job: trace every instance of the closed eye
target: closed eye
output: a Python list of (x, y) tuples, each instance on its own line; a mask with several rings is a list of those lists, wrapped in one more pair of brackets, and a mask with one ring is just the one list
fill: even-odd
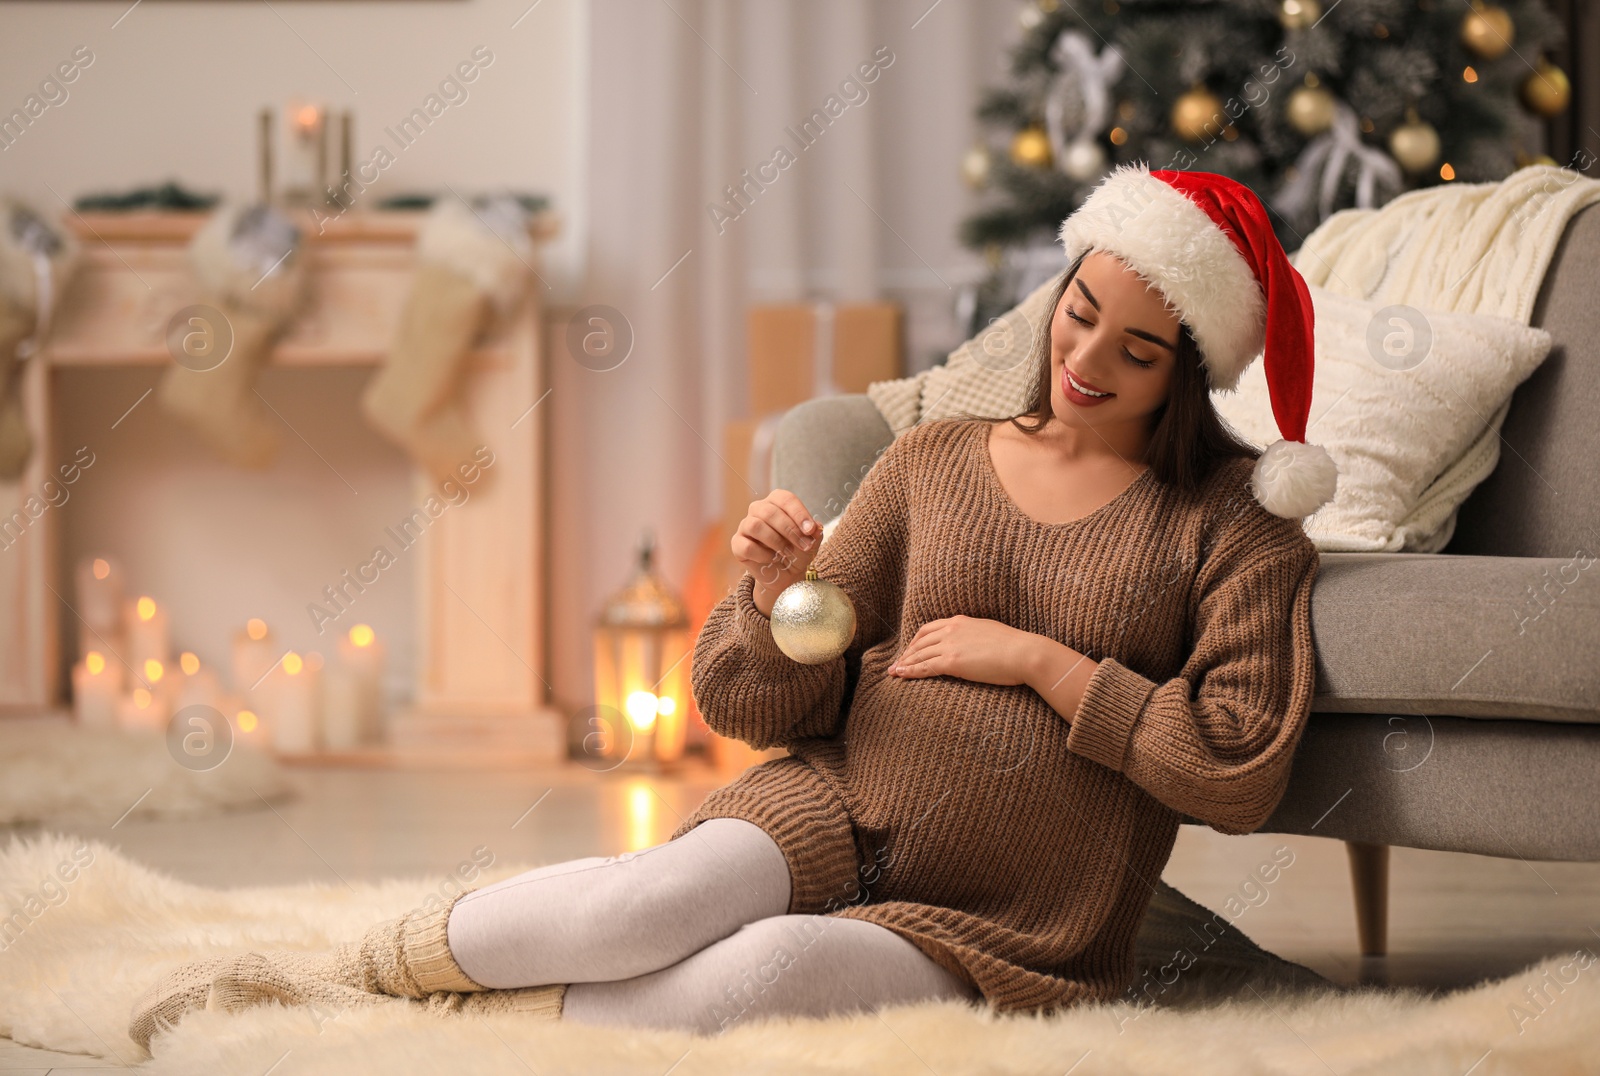
[[(1124, 356), (1136, 365), (1147, 369), (1155, 365), (1155, 360), (1142, 360), (1132, 354), (1127, 348), (1123, 347), (1122, 351)], [(1080, 316), (1069, 306), (1065, 308), (1067, 316), (1072, 320), (1087, 327), (1092, 327), (1093, 324)]]

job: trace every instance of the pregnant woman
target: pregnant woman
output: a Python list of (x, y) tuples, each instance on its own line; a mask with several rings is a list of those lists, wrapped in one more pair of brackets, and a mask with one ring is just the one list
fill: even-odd
[[(710, 727), (755, 746), (788, 749), (711, 794), (666, 842), (639, 852), (548, 865), (383, 924), (332, 954), (256, 953), (184, 966), (156, 985), (134, 1008), (131, 1035), (140, 1042), (193, 1007), (234, 1009), (268, 1000), (346, 1005), (407, 996), (436, 1011), (514, 1011), (592, 1024), (679, 1028), (711, 1034), (774, 1015), (820, 1015), (942, 997), (1030, 1012), (1118, 996), (1134, 978), (1134, 937), (1185, 815), (1232, 834), (1260, 827), (1281, 799), (1315, 686), (1309, 603), (1319, 559), (1299, 520), (1331, 497), (1336, 473), (1325, 452), (1304, 442), (1312, 373), (1311, 303), (1252, 192), (1222, 176), (1119, 167), (1061, 227), (1068, 266), (1032, 356), (1040, 371), (1031, 409), (1005, 422), (969, 417), (926, 422), (897, 437), (869, 470), (825, 543), (817, 520), (784, 489), (752, 504), (731, 545), (748, 572), (707, 618), (691, 659), (693, 693)], [(772, 602), (810, 567), (845, 591), (856, 608), (857, 632), (845, 654), (819, 666), (791, 661), (770, 636)], [(1211, 406), (1208, 389), (1230, 387), (1261, 354), (1282, 439), (1260, 454), (1232, 437)]]

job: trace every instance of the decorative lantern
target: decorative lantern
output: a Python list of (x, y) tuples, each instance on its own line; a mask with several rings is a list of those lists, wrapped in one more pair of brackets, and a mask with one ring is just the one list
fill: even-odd
[(589, 763), (604, 761), (608, 768), (655, 769), (670, 768), (683, 758), (689, 695), (689, 631), (684, 603), (653, 570), (654, 540), (648, 529), (641, 540), (637, 570), (633, 579), (605, 603), (595, 628), (595, 712), (599, 721), (599, 735), (585, 740)]

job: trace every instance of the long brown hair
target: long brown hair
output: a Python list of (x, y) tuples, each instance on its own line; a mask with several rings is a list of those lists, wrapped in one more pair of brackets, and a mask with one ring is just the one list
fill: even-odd
[[(1222, 420), (1212, 403), (1200, 352), (1188, 325), (1181, 324), (1168, 398), (1154, 414), (1150, 443), (1144, 458), (1158, 480), (1187, 492), (1197, 490), (1218, 462), (1231, 458), (1258, 458), (1259, 451), (1232, 431)], [(1037, 434), (1052, 417), (1051, 324), (1064, 294), (1078, 270), (1087, 251), (1076, 258), (1053, 291), (1052, 300), (1030, 356), (1040, 370), (1025, 412), (1008, 420), (1025, 434)], [(1021, 419), (1034, 419), (1033, 426), (1024, 425)], [(963, 417), (982, 418), (965, 413)]]

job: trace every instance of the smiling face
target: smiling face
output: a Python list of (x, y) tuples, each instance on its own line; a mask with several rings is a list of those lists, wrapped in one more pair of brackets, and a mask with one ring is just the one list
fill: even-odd
[(1172, 381), (1181, 324), (1177, 314), (1168, 309), (1163, 296), (1112, 254), (1097, 250), (1085, 256), (1057, 306), (1050, 325), (1051, 405), (1056, 419), (1071, 427), (1121, 425), (1148, 432), (1153, 414), (1166, 402)]

